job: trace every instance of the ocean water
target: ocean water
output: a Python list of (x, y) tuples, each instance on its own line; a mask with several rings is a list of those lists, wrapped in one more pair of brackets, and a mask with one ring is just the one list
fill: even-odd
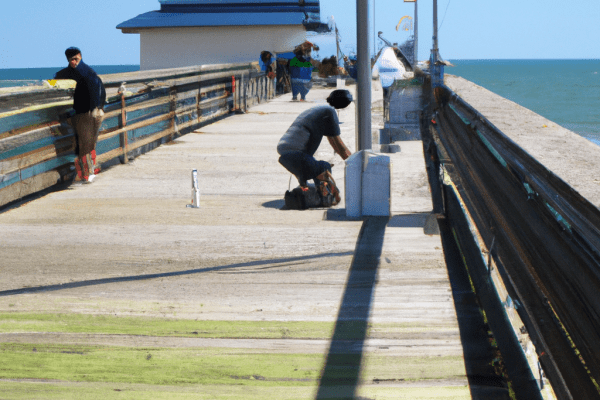
[(446, 73), (462, 77), (531, 110), (556, 123), (600, 145), (600, 60), (449, 60), (456, 66), (444, 68)]
[[(40, 84), (42, 80), (51, 79), (53, 78), (56, 72), (66, 67), (66, 65), (53, 68), (29, 68), (7, 69), (0, 69), (0, 88), (5, 87), (22, 86), (35, 85)], [(100, 75), (135, 71), (139, 71), (140, 67), (139, 65), (102, 65), (96, 66), (92, 65), (91, 67)]]

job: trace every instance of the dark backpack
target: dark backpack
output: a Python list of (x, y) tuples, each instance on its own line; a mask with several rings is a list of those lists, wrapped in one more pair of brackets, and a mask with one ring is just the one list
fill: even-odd
[(320, 193), (323, 192), (318, 190), (313, 186), (309, 186), (307, 190), (303, 190), (301, 187), (297, 187), (290, 191), (286, 191), (284, 197), (286, 209), (301, 210), (305, 210), (311, 208), (331, 207), (334, 201), (334, 196), (329, 193), (325, 196)]

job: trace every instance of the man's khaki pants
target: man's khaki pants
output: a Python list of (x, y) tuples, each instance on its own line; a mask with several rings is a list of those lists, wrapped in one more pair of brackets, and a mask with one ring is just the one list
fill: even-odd
[(104, 116), (103, 110), (97, 108), (89, 112), (78, 114), (72, 117), (72, 121), (76, 136), (76, 151), (77, 157), (75, 161), (75, 165), (77, 172), (77, 178), (87, 180), (87, 178), (95, 173), (96, 165), (96, 158), (95, 149), (100, 129)]

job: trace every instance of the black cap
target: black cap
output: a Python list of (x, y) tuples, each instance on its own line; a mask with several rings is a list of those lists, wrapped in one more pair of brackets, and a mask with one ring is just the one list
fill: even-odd
[(327, 102), (332, 106), (337, 109), (341, 109), (347, 107), (353, 100), (352, 94), (348, 90), (344, 89), (337, 89), (332, 92), (327, 99)]
[(80, 49), (76, 47), (70, 47), (66, 49), (65, 54), (67, 59), (69, 59), (76, 55), (81, 53)]

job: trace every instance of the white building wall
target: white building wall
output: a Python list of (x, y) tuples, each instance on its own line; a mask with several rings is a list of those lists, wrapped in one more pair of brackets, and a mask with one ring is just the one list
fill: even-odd
[(199, 65), (258, 61), (261, 50), (267, 50), (273, 52), (285, 52), (292, 51), (294, 47), (306, 40), (306, 31), (302, 25), (290, 26), (239, 26), (172, 28), (144, 30), (140, 30), (140, 70), (160, 69)]

